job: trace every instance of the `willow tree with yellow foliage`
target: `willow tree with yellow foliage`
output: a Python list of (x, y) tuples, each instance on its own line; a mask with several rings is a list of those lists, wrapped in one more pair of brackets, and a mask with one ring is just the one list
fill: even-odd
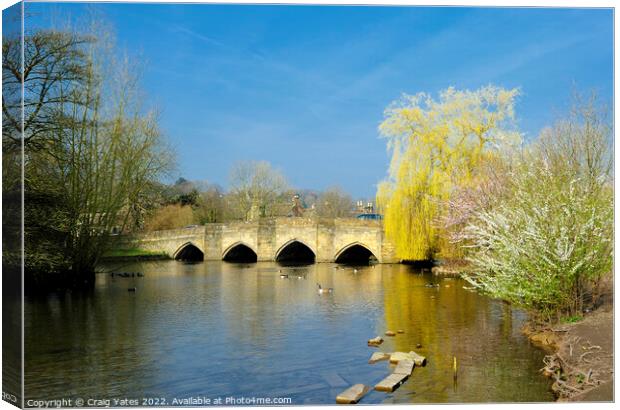
[(406, 95), (391, 104), (384, 112), (385, 118), (379, 128), (381, 135), (386, 138), (391, 160), (387, 178), (378, 187), (377, 202), (384, 217), (386, 234), (395, 244), (398, 257), (403, 260), (430, 260), (441, 256), (446, 257), (454, 256), (442, 228), (438, 223), (455, 188), (475, 183), (477, 169), (485, 160), (498, 155), (509, 146), (520, 143), (520, 136), (514, 129), (514, 104), (519, 90), (487, 86), (474, 91), (447, 89), (440, 92), (438, 101), (425, 93)]

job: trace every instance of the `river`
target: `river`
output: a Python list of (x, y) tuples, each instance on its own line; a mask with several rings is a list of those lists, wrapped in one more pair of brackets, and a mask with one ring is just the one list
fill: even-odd
[[(25, 383), (26, 399), (79, 398), (149, 398), (171, 406), (175, 398), (277, 397), (290, 398), (292, 404), (334, 404), (336, 395), (351, 384), (362, 383), (372, 386), (391, 372), (389, 362), (367, 363), (374, 351), (390, 352), (415, 350), (428, 358), (427, 367), (416, 367), (408, 381), (392, 394), (371, 391), (360, 403), (436, 403), (553, 401), (549, 380), (538, 373), (545, 352), (531, 345), (520, 331), (527, 314), (506, 304), (464, 289), (467, 284), (461, 279), (438, 278), (405, 265), (381, 265), (357, 267), (329, 264), (288, 267), (266, 262), (246, 264), (219, 262), (184, 263), (173, 261), (131, 263), (122, 267), (123, 271), (144, 273), (144, 277), (121, 278), (99, 273), (92, 293), (72, 293), (25, 300)], [(386, 339), (379, 348), (367, 347), (367, 340), (388, 330), (405, 332)], [(333, 289), (333, 293), (318, 295), (317, 284)], [(458, 373), (456, 384), (453, 377), (453, 357), (457, 357)], [(435, 281), (440, 287), (425, 286)]]

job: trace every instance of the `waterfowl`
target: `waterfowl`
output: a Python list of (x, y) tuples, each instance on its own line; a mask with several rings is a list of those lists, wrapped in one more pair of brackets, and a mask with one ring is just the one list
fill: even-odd
[(126, 289), (130, 292), (136, 292), (137, 290), (137, 288), (135, 287), (130, 288)]
[(331, 288), (322, 288), (322, 286), (318, 283), (317, 282), (318, 290), (318, 294), (332, 293), (333, 291), (333, 289)]
[(288, 274), (280, 274), (280, 278), (288, 278)]

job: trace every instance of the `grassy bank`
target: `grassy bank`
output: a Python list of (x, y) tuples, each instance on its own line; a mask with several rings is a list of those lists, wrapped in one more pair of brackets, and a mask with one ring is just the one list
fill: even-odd
[(127, 248), (125, 249), (113, 249), (105, 253), (103, 257), (104, 260), (148, 260), (165, 259), (169, 259), (169, 257), (166, 253), (160, 252), (156, 252), (138, 248)]

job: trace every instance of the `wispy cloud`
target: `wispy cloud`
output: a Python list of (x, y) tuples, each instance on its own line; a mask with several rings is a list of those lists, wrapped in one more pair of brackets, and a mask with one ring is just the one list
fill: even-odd
[(197, 32), (189, 29), (186, 27), (177, 24), (170, 27), (170, 31), (185, 34), (195, 39), (197, 39), (209, 45), (212, 45), (223, 48), (227, 48), (225, 44), (211, 37)]

